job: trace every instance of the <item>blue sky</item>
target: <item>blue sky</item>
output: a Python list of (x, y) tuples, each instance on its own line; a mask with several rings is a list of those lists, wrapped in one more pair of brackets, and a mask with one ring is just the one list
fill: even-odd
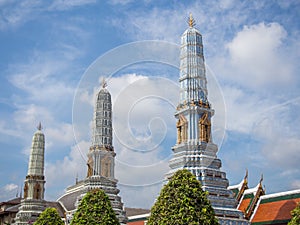
[(188, 14), (192, 12), (198, 28), (203, 35), (204, 51), (207, 68), (209, 98), (216, 111), (214, 122), (214, 139), (220, 149), (218, 155), (223, 163), (223, 168), (231, 184), (239, 183), (248, 167), (250, 186), (255, 186), (263, 173), (267, 193), (271, 193), (300, 188), (299, 152), (300, 140), (300, 100), (299, 57), (300, 53), (299, 30), (300, 1), (240, 1), (236, 0), (210, 1), (124, 1), (110, 1), (76, 0), (72, 1), (0, 0), (0, 135), (1, 163), (0, 201), (14, 197), (25, 179), (32, 136), (39, 121), (43, 124), (46, 137), (46, 199), (56, 200), (67, 186), (74, 183), (76, 175), (81, 179), (86, 175), (86, 153), (90, 145), (91, 123), (95, 93), (99, 89), (101, 77), (110, 77), (108, 89), (112, 92), (114, 108), (114, 145), (117, 153), (116, 175), (120, 182), (121, 195), (126, 206), (137, 207), (150, 207), (158, 193), (164, 175), (168, 170), (168, 161), (176, 137), (174, 113), (177, 99), (178, 63), (178, 47), (181, 35), (187, 27)]

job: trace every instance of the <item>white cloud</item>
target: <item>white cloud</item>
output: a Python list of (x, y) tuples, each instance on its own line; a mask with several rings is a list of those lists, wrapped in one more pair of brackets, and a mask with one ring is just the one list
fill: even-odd
[(48, 147), (56, 148), (57, 146), (61, 146), (60, 147), (69, 145), (74, 142), (74, 137), (73, 128), (71, 124), (65, 123), (58, 123), (60, 124), (56, 124), (55, 127), (53, 125), (45, 130), (45, 135), (47, 136), (47, 140), (49, 139), (47, 148)]
[[(63, 189), (70, 185), (74, 184), (76, 176), (78, 175), (79, 179), (85, 178), (87, 169), (86, 164), (86, 155), (90, 146), (90, 143), (85, 141), (81, 141), (76, 145), (71, 147), (71, 150), (67, 156), (60, 160), (60, 159), (52, 163), (46, 163), (45, 170), (45, 174), (47, 181), (47, 187), (51, 188), (56, 187), (55, 189), (60, 193)], [(46, 195), (56, 198), (58, 193), (53, 193), (53, 192)]]
[(96, 3), (96, 0), (60, 0), (50, 1), (34, 0), (12, 1), (8, 1), (2, 0), (4, 1), (0, 1), (0, 6), (2, 6), (0, 20), (0, 29), (7, 29), (12, 27), (16, 27), (24, 24), (35, 19), (40, 18), (40, 15), (45, 14), (51, 13), (53, 11), (63, 11), (72, 10), (73, 8)]
[(288, 84), (292, 81), (291, 66), (289, 60), (282, 56), (286, 56), (286, 55), (282, 48), (283, 47), (283, 43), (286, 39), (287, 34), (285, 30), (280, 24), (276, 23), (265, 24), (265, 22), (250, 26), (245, 26), (242, 31), (238, 32), (234, 39), (227, 45), (231, 65), (236, 72), (231, 74), (231, 79), (235, 79), (245, 85), (252, 87), (272, 85), (281, 85)]
[(112, 0), (108, 2), (113, 5), (119, 5), (117, 4), (124, 5), (125, 5), (133, 2), (133, 0)]
[(79, 7), (85, 5), (93, 4), (96, 3), (96, 0), (56, 0), (54, 1), (53, 1), (52, 5), (50, 5), (49, 9), (54, 10), (69, 10), (75, 7)]
[(300, 160), (299, 149), (300, 140), (299, 138), (300, 128), (299, 130), (300, 123), (300, 119), (298, 113), (295, 113), (299, 110), (300, 102), (298, 98), (293, 102), (291, 101), (286, 104), (282, 104), (277, 107), (273, 107), (261, 114), (256, 121), (253, 127), (253, 131), (257, 137), (263, 143), (262, 152), (263, 156), (268, 159), (271, 165), (275, 164), (288, 171), (297, 168)]
[(227, 112), (226, 113), (226, 128), (231, 131), (235, 131), (243, 133), (247, 133), (251, 132), (253, 126), (257, 118), (259, 113), (266, 109), (271, 103), (267, 101), (254, 93), (245, 93), (243, 89), (231, 85), (229, 86), (223, 86), (222, 90), (223, 90), (226, 107)]
[[(26, 91), (29, 96), (29, 100), (34, 101), (38, 101), (49, 104), (55, 101), (57, 105), (57, 99), (64, 100), (67, 98), (68, 100), (72, 98), (74, 88), (63, 79), (58, 79), (58, 75), (64, 72), (67, 68), (70, 69), (68, 60), (64, 59), (58, 59), (55, 55), (54, 57), (54, 52), (49, 54), (45, 52), (34, 52), (32, 57), (30, 61), (23, 64), (11, 65), (9, 70), (10, 76), (9, 78), (11, 83), (16, 87), (22, 90)], [(65, 79), (68, 77), (66, 75)]]
[(12, 184), (8, 184), (4, 186), (4, 190), (9, 192), (17, 189), (18, 187), (18, 185), (14, 184), (10, 183)]
[[(73, 79), (79, 72), (73, 62), (78, 56), (78, 48), (74, 45), (68, 44), (64, 46), (63, 42), (58, 42), (58, 47), (56, 46), (50, 50), (45, 51), (35, 50), (32, 51), (26, 62), (12, 63), (9, 65), (5, 75), (15, 89), (15, 93), (9, 100), (15, 109), (11, 117), (9, 127), (11, 128), (7, 132), (3, 131), (6, 134), (21, 138), (24, 143), (22, 143), (25, 154), (29, 154), (30, 145), (30, 141), (36, 126), (40, 121), (45, 128), (46, 142), (46, 146), (47, 150), (61, 149), (64, 146), (74, 144), (74, 137), (71, 124), (64, 119), (69, 117), (71, 113), (71, 108), (75, 85)], [(8, 122), (3, 122), (1, 127), (8, 127)]]
[(27, 0), (23, 1), (10, 1), (9, 3), (5, 2), (4, 1), (1, 15), (0, 20), (0, 29), (4, 29), (17, 26), (30, 20), (34, 19), (37, 14), (39, 13), (42, 6), (42, 2), (41, 1), (33, 0)]
[(15, 198), (17, 194), (19, 194), (18, 190), (19, 186), (13, 183), (10, 183), (5, 185), (1, 187), (0, 188), (0, 202), (3, 201), (5, 201)]
[(127, 207), (140, 208), (149, 209), (153, 206), (155, 201), (159, 194), (162, 187), (162, 183), (158, 183), (160, 184), (156, 184), (149, 186), (143, 187), (139, 187), (127, 186), (119, 185), (121, 191), (120, 192), (121, 197), (122, 195), (122, 200), (126, 208)]

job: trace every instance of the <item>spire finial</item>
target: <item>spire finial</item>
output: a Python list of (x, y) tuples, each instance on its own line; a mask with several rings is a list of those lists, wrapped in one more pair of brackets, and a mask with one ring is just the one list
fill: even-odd
[(104, 77), (102, 79), (102, 88), (106, 88), (107, 87), (107, 83)]
[(188, 20), (189, 26), (190, 27), (194, 27), (195, 25), (195, 21), (192, 15), (192, 13), (190, 13), (189, 18), (189, 22)]
[(37, 127), (37, 129), (41, 131), (43, 127), (42, 126), (40, 121)]

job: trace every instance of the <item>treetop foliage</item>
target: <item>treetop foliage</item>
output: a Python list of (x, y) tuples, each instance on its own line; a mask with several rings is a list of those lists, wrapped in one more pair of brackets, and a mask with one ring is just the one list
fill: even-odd
[(291, 211), (292, 218), (290, 222), (289, 221), (288, 225), (299, 225), (300, 223), (300, 203), (299, 201), (295, 209)]
[(96, 225), (94, 224), (101, 225), (115, 225), (120, 224), (112, 208), (110, 201), (108, 197), (103, 190), (99, 189), (94, 189), (86, 194), (81, 201), (76, 212), (75, 212), (72, 222), (71, 220), (71, 225)]
[(148, 225), (195, 225), (203, 224), (210, 225), (217, 225), (219, 224), (215, 216), (214, 211), (207, 197), (207, 193), (202, 190), (201, 184), (192, 173), (185, 169), (178, 171), (172, 176), (167, 184), (163, 187), (157, 200), (151, 210), (151, 214), (148, 221)]
[(64, 223), (58, 213), (56, 209), (54, 208), (46, 208), (39, 216), (37, 220), (34, 223), (34, 225), (64, 225)]

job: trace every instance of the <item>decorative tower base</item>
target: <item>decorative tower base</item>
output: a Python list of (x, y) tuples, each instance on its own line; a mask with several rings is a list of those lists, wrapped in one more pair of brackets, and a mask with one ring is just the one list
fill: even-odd
[(45, 210), (46, 206), (46, 205), (45, 201), (38, 200), (34, 199), (23, 199), (21, 202), (21, 206), (19, 207), (19, 211), (16, 216), (14, 225), (24, 225), (33, 224), (33, 222), (37, 220), (38, 216)]
[(80, 202), (86, 193), (94, 189), (102, 189), (108, 196), (111, 203), (113, 209), (116, 215), (119, 220), (120, 224), (125, 225), (127, 221), (126, 214), (125, 216), (125, 212), (123, 209), (123, 203), (121, 202), (121, 198), (122, 197), (118, 196), (119, 190), (118, 188), (117, 190), (117, 180), (115, 179), (109, 179), (104, 177), (98, 176), (90, 176), (92, 177), (87, 177), (84, 181), (84, 182), (81, 194), (77, 199), (77, 202), (75, 203), (76, 209), (80, 203)]

